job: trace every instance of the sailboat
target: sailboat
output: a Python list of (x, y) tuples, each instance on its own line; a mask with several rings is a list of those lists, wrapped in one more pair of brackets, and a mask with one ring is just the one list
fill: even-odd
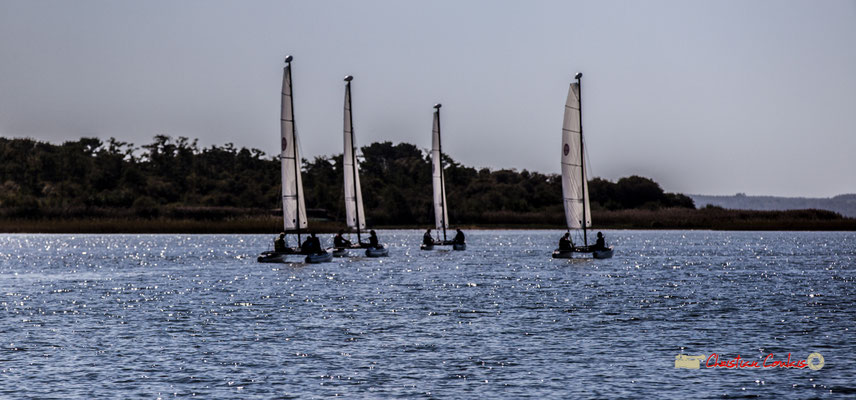
[(438, 238), (431, 243), (423, 243), (419, 248), (423, 250), (433, 250), (435, 246), (452, 245), (454, 250), (466, 250), (466, 243), (455, 243), (447, 238), (448, 220), (447, 204), (446, 202), (444, 174), (442, 160), (442, 153), (440, 123), (440, 108), (443, 106), (439, 103), (434, 106), (435, 111), (433, 119), (432, 140), (432, 149), (431, 153), (432, 165), (433, 200), (436, 230), (438, 235), (442, 230), (442, 240)]
[[(308, 226), (300, 168), (300, 154), (298, 146), (293, 103), (291, 62), (294, 58), (290, 55), (285, 58), (286, 67), (284, 67), (281, 100), (281, 128), (280, 137), (281, 151), (280, 156), (281, 168), (283, 227), (285, 233), (296, 233), (298, 246), (285, 248), (280, 251), (270, 251), (264, 252), (258, 257), (257, 262), (285, 262), (285, 256), (293, 254), (304, 254), (299, 246), (301, 242), (301, 229), (305, 230)], [(305, 262), (323, 262), (332, 259), (331, 250), (316, 254), (307, 254)]]
[(563, 201), (568, 232), (572, 229), (581, 229), (583, 246), (576, 246), (572, 245), (568, 248), (555, 250), (552, 254), (552, 258), (572, 258), (574, 253), (591, 253), (594, 258), (610, 258), (613, 254), (613, 248), (596, 248), (587, 244), (587, 228), (591, 226), (591, 211), (587, 183), (581, 109), (581, 83), (582, 73), (577, 73), (575, 77), (577, 81), (570, 84), (568, 95), (565, 107), (562, 136), (562, 153), (561, 157)]
[[(361, 233), (366, 227), (359, 175), (359, 167), (356, 156), (356, 148), (354, 136), (351, 97), (351, 82), (353, 77), (349, 75), (344, 78), (346, 84), (344, 106), (344, 149), (343, 156), (346, 223), (348, 228), (356, 230), (358, 243), (353, 245), (352, 248), (366, 248), (365, 255), (371, 257), (378, 257), (387, 256), (389, 250), (387, 245), (382, 245), (375, 247), (362, 242)], [(347, 248), (338, 248), (333, 251), (335, 256), (343, 256), (347, 254)]]

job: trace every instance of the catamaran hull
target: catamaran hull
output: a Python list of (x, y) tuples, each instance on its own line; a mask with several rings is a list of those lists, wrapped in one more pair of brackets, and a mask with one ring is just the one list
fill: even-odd
[(257, 258), (257, 262), (264, 263), (286, 263), (286, 256), (291, 255), (300, 254), (300, 248), (289, 248), (284, 252), (267, 251), (260, 254)]
[(572, 250), (560, 250), (556, 249), (552, 254), (552, 258), (563, 259), (569, 259), (573, 258), (573, 255), (574, 251)]
[(421, 250), (434, 250), (436, 246), (450, 246), (451, 244), (453, 250), (460, 251), (466, 250), (466, 243), (460, 243), (456, 244), (451, 241), (439, 241), (433, 244), (421, 244), (420, 247)]
[[(348, 250), (353, 249), (375, 249), (370, 244), (365, 242), (362, 242), (357, 244), (353, 244), (349, 247), (333, 248), (333, 253), (334, 257), (345, 257), (349, 255)], [(381, 245), (385, 247), (387, 245)]]
[(609, 247), (608, 249), (602, 250), (593, 250), (585, 248), (580, 249), (580, 248), (568, 250), (564, 250), (556, 249), (552, 254), (552, 258), (563, 259), (569, 259), (574, 258), (575, 253), (581, 255), (577, 257), (581, 257), (585, 254), (592, 254), (592, 257), (596, 259), (607, 259), (613, 257), (613, 247)]
[(257, 257), (257, 262), (262, 263), (286, 263), (285, 259), (286, 253), (266, 252)]
[(348, 256), (348, 249), (346, 248), (335, 248), (332, 252), (333, 256), (336, 257), (344, 257)]
[(389, 252), (389, 250), (388, 246), (384, 244), (377, 248), (367, 248), (364, 254), (368, 257), (384, 257), (388, 256)]
[(319, 263), (328, 262), (332, 261), (333, 257), (333, 250), (327, 250), (321, 253), (311, 254), (306, 256), (305, 261), (307, 263)]
[(595, 250), (593, 253), (593, 257), (596, 259), (605, 259), (612, 258), (613, 254), (613, 247), (609, 247), (608, 249), (604, 250)]

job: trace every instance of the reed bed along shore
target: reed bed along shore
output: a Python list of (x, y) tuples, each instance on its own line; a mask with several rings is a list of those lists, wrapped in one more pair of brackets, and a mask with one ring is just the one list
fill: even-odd
[(698, 229), (721, 230), (792, 230), (797, 231), (826, 230), (851, 231), (856, 230), (856, 219), (843, 217), (839, 214), (824, 210), (796, 210), (778, 211), (732, 210), (715, 207), (708, 207), (700, 209), (674, 208), (655, 210), (640, 209), (593, 212), (593, 219), (597, 222), (597, 226), (612, 229)]
[[(699, 229), (722, 230), (785, 230), (856, 231), (856, 219), (843, 217), (833, 212), (818, 210), (767, 211), (731, 210), (714, 207), (701, 209), (672, 208), (655, 210), (596, 210), (591, 214), (595, 223), (592, 229)], [(274, 215), (259, 215), (233, 216), (222, 218), (130, 217), (98, 217), (0, 218), (0, 232), (5, 233), (226, 233), (249, 233), (272, 234), (282, 231), (282, 218)], [(468, 229), (564, 229), (562, 215), (539, 214), (535, 215), (493, 214), (465, 219), (456, 226)], [(311, 232), (332, 233), (344, 227), (344, 223), (328, 220), (310, 220)], [(431, 225), (381, 225), (373, 227), (380, 229), (424, 229)]]
[[(276, 232), (282, 229), (281, 218), (252, 216), (251, 217), (216, 220), (180, 219), (162, 217), (158, 218), (104, 218), (100, 217), (83, 218), (21, 219), (0, 220), (0, 231), (7, 233), (194, 233), (198, 234), (213, 233), (269, 233)], [(324, 228), (326, 224), (322, 223), (317, 228), (320, 232), (334, 227)]]

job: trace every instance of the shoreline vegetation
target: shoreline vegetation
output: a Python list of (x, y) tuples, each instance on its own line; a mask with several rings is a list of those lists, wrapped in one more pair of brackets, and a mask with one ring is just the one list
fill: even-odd
[[(199, 148), (195, 140), (158, 135), (151, 144), (139, 147), (112, 139), (84, 138), (59, 145), (27, 139), (0, 138), (0, 233), (278, 233), (282, 228), (279, 160), (256, 149), (237, 148), (232, 144)], [(711, 205), (697, 210), (690, 196), (666, 192), (655, 182), (645, 177), (629, 176), (614, 182), (596, 177), (588, 181), (594, 229), (819, 230), (856, 230), (856, 219), (825, 210), (756, 211), (723, 209)], [(444, 154), (449, 217), (455, 227), (470, 229), (565, 229), (560, 175), (509, 169), (467, 168)], [(427, 151), (411, 144), (383, 142), (361, 147), (360, 165), (367, 224), (376, 229), (425, 229), (433, 224), (430, 159)], [(311, 232), (328, 233), (344, 228), (343, 169), (341, 153), (302, 161), (302, 176)]]

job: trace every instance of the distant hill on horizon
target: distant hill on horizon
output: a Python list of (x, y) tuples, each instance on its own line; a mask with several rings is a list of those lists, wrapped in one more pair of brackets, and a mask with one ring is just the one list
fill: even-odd
[(741, 193), (729, 196), (717, 195), (704, 195), (688, 194), (698, 208), (702, 208), (708, 205), (718, 206), (728, 209), (767, 210), (821, 209), (836, 212), (846, 217), (856, 218), (856, 194), (843, 194), (828, 198), (785, 197), (769, 196), (748, 196)]

